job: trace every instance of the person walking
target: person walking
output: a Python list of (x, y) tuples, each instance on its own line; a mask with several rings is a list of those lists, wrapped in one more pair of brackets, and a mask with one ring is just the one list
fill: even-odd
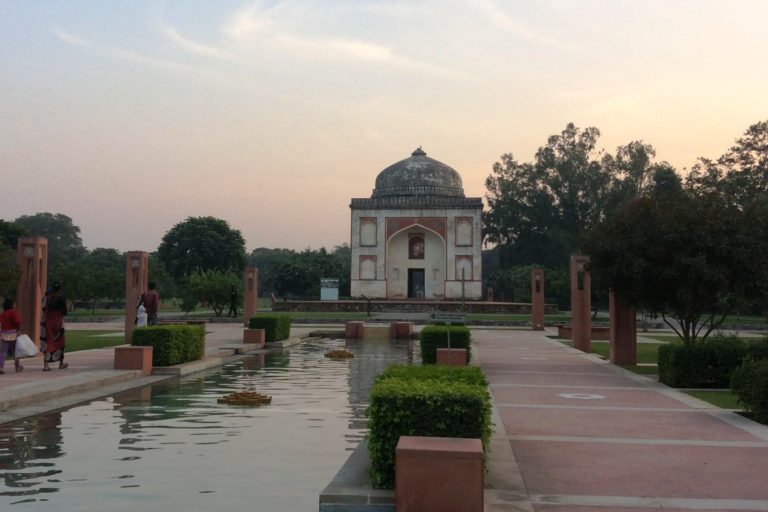
[(147, 325), (158, 325), (159, 294), (156, 290), (156, 284), (153, 280), (148, 283), (148, 290), (142, 294), (137, 305), (137, 311), (139, 306), (144, 306), (147, 314)]
[(69, 365), (64, 362), (65, 346), (65, 339), (64, 318), (67, 314), (67, 305), (66, 300), (61, 291), (62, 287), (60, 282), (53, 282), (50, 291), (45, 295), (43, 308), (45, 317), (45, 340), (41, 342), (41, 350), (44, 356), (44, 364), (43, 371), (51, 371), (50, 363), (59, 362), (58, 369), (66, 369)]
[(20, 359), (15, 358), (15, 347), (21, 325), (21, 318), (15, 306), (14, 300), (10, 298), (6, 298), (3, 303), (3, 311), (0, 315), (0, 374), (4, 374), (4, 367), (6, 356), (9, 355), (14, 358), (15, 372), (22, 372), (24, 368), (20, 363)]
[(235, 285), (231, 285), (230, 290), (230, 304), (229, 311), (227, 317), (237, 318), (237, 301), (238, 297)]

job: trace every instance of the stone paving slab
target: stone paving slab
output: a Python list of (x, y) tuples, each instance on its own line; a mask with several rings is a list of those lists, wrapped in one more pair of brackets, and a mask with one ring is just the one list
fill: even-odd
[(661, 394), (654, 390), (640, 388), (632, 389), (614, 389), (582, 387), (575, 389), (563, 386), (551, 388), (517, 387), (493, 387), (494, 396), (498, 404), (542, 404), (578, 406), (628, 406), (654, 408), (674, 408), (687, 407), (684, 403), (667, 396)]

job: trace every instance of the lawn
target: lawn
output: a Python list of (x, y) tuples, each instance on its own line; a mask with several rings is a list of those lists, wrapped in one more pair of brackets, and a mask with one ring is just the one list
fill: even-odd
[[(664, 343), (637, 343), (637, 362), (640, 364), (657, 364), (658, 354), (658, 349)], [(592, 341), (592, 352), (602, 356), (607, 359), (609, 356), (609, 342), (605, 341)]]
[(117, 346), (125, 343), (123, 333), (119, 331), (99, 330), (74, 330), (66, 329), (66, 351), (70, 352), (100, 348)]
[[(530, 314), (466, 314), (467, 320), (474, 321), (515, 321), (528, 322), (532, 319)], [(569, 323), (571, 319), (570, 315), (566, 314), (559, 314), (555, 315), (545, 315), (545, 322), (550, 322)]]
[(731, 391), (726, 389), (710, 390), (689, 390), (679, 389), (687, 394), (721, 408), (728, 409), (740, 409), (742, 408), (738, 402), (736, 397)]

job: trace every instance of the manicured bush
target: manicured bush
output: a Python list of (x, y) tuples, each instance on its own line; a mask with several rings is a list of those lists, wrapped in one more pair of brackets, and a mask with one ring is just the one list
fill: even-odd
[(153, 346), (153, 366), (170, 366), (200, 359), (204, 356), (205, 348), (205, 331), (203, 325), (162, 325), (160, 326), (148, 326), (136, 328), (133, 333), (131, 341), (132, 346)]
[(291, 316), (283, 314), (259, 314), (249, 319), (249, 328), (254, 329), (265, 329), (265, 342), (268, 343), (287, 339), (290, 335), (291, 323)]
[(768, 338), (763, 338), (759, 339), (745, 339), (746, 349), (746, 356), (755, 360), (763, 360), (768, 359)]
[(755, 360), (748, 357), (743, 363), (734, 373), (731, 383), (731, 387), (739, 402), (750, 412), (754, 415), (755, 420), (764, 423), (768, 423), (768, 359), (760, 360)]
[(369, 474), (375, 487), (391, 488), (394, 483), (395, 449), (401, 436), (477, 438), (482, 440), (484, 451), (488, 451), (491, 432), (491, 410), (490, 397), (486, 386), (467, 382), (486, 382), (481, 371), (479, 376), (474, 369), (449, 367), (437, 370), (423, 367), (416, 367), (409, 370), (400, 367), (384, 373), (375, 383), (371, 391), (370, 405), (366, 412), (369, 418), (368, 448), (372, 465)]
[(436, 364), (437, 348), (448, 348), (448, 334), (450, 331), (450, 348), (467, 349), (467, 362), (471, 361), (471, 337), (470, 330), (465, 326), (430, 325), (423, 328), (420, 333), (421, 358), (423, 364)]
[(672, 387), (687, 388), (725, 388), (729, 386), (733, 373), (741, 363), (747, 350), (745, 342), (741, 339), (734, 336), (726, 336), (718, 335), (701, 342), (690, 345), (675, 343), (663, 345), (659, 348), (658, 361), (658, 368), (660, 381)]
[(473, 366), (458, 367), (429, 365), (421, 366), (399, 365), (394, 365), (389, 367), (377, 378), (377, 382), (385, 379), (414, 380), (443, 380), (487, 387), (488, 383), (484, 374), (481, 368)]

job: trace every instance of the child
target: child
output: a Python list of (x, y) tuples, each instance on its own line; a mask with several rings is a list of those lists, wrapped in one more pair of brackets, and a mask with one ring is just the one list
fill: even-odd
[[(0, 375), (5, 373), (3, 368), (5, 363), (6, 355), (10, 353), (13, 357), (15, 353), (16, 340), (18, 336), (21, 325), (21, 319), (19, 314), (15, 307), (14, 299), (6, 298), (3, 304), (3, 312), (0, 316)], [(21, 372), (24, 368), (20, 363), (18, 358), (14, 358), (15, 368), (16, 372)]]
[(136, 326), (139, 327), (148, 325), (148, 315), (144, 306), (140, 305), (137, 310)]

